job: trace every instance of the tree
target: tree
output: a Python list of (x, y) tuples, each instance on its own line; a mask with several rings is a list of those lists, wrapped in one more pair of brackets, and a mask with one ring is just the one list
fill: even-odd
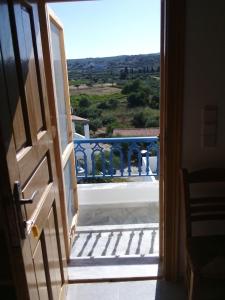
[(146, 96), (144, 92), (142, 91), (140, 92), (134, 92), (129, 94), (127, 98), (127, 102), (128, 106), (129, 107), (144, 106), (146, 103)]
[(122, 94), (126, 94), (126, 95), (132, 92), (138, 92), (140, 90), (141, 86), (141, 81), (137, 79), (133, 81), (126, 84), (122, 90), (122, 92), (121, 90)]
[(127, 78), (127, 74), (123, 71), (125, 70), (120, 70), (120, 75), (119, 79), (122, 80), (128, 79)]
[(114, 125), (111, 123), (110, 122), (107, 126), (106, 130), (107, 136), (111, 136), (113, 132), (114, 128)]
[(91, 120), (90, 125), (90, 130), (91, 130), (95, 133), (98, 129), (99, 128), (103, 125), (102, 124), (101, 120), (97, 119), (93, 119), (95, 120)]
[(81, 117), (85, 118), (89, 118), (89, 116), (90, 110), (88, 108), (84, 107), (78, 107), (77, 111), (76, 109), (76, 114)]
[(108, 115), (109, 116), (105, 116), (102, 118), (102, 122), (103, 126), (110, 124), (108, 125), (112, 124), (111, 125), (116, 122), (116, 118), (114, 116)]

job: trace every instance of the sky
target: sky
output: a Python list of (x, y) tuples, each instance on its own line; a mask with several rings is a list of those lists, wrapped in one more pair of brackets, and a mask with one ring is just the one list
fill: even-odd
[(67, 58), (107, 57), (111, 56), (156, 53), (160, 52), (160, 0), (98, 0), (96, 1), (71, 2), (65, 3), (51, 4), (50, 6), (62, 23), (64, 28), (64, 33), (66, 53)]

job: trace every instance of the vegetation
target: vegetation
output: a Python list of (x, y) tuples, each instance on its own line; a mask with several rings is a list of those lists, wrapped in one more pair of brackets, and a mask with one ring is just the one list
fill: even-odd
[[(92, 136), (110, 136), (115, 128), (128, 128), (159, 127), (159, 87), (160, 83), (159, 78), (159, 54), (152, 55), (120, 56), (119, 57), (76, 60), (68, 60), (68, 71), (71, 88), (71, 105), (78, 116), (90, 119), (90, 128), (92, 131)], [(77, 125), (76, 130), (81, 133), (81, 126)]]

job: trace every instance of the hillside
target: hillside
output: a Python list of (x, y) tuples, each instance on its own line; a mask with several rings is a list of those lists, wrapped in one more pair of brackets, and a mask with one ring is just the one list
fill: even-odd
[(109, 82), (126, 79), (134, 79), (141, 74), (152, 73), (159, 73), (160, 63), (160, 56), (157, 52), (157, 54), (133, 55), (127, 55), (111, 57), (92, 58), (78, 59), (71, 59), (67, 60), (68, 72), (68, 76), (72, 84), (92, 83), (92, 84), (100, 82)]

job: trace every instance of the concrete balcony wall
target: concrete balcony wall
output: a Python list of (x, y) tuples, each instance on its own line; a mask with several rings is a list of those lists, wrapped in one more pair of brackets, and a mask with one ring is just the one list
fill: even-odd
[(153, 182), (133, 182), (111, 183), (89, 184), (78, 184), (79, 214), (79, 218), (78, 223), (80, 226), (101, 225), (126, 224), (155, 223), (159, 222), (159, 187), (158, 181)]

